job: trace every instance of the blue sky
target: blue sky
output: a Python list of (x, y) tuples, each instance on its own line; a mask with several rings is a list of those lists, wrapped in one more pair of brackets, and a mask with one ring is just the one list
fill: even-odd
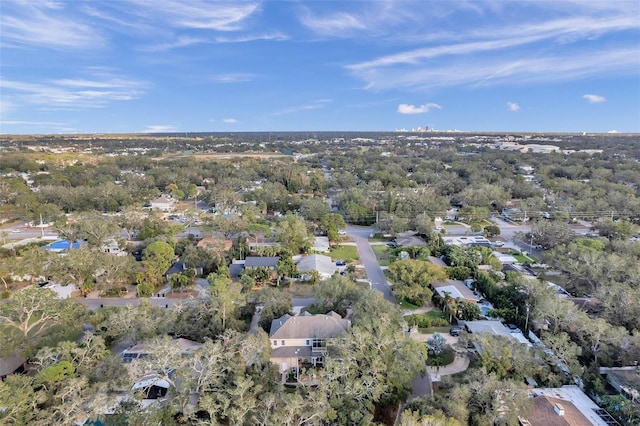
[(442, 130), (576, 132), (640, 132), (640, 5), (639, 1), (505, 1), (297, 1), (219, 2), (188, 0), (0, 1), (0, 133), (47, 133), (240, 131), (387, 130), (428, 127)]

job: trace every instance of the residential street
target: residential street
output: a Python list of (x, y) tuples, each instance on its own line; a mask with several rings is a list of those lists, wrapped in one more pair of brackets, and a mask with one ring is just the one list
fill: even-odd
[(154, 306), (168, 308), (170, 308), (185, 301), (187, 299), (173, 298), (159, 298), (156, 297), (152, 298), (147, 298), (143, 299), (137, 298), (80, 298), (73, 299), (86, 306), (90, 310), (95, 310), (102, 307), (113, 306), (123, 306), (132, 305), (136, 306), (140, 305), (141, 300), (147, 300)]
[(347, 234), (353, 238), (356, 244), (361, 261), (365, 269), (368, 278), (371, 282), (372, 288), (382, 293), (385, 299), (395, 304), (395, 298), (392, 293), (391, 288), (386, 278), (368, 241), (369, 234), (373, 232), (373, 228), (369, 227), (353, 226), (347, 226)]

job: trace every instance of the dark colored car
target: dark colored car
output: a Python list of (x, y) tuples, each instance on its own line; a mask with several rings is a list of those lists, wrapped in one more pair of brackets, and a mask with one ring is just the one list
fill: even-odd
[(339, 260), (337, 261), (336, 262), (336, 266), (346, 266), (347, 264), (347, 262), (343, 260)]
[(460, 327), (452, 327), (449, 332), (451, 336), (459, 336), (462, 330)]

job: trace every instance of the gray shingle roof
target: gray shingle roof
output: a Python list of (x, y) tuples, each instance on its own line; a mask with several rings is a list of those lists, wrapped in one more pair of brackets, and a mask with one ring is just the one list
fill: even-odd
[(268, 257), (266, 256), (262, 257), (250, 256), (245, 259), (245, 268), (258, 267), (275, 267), (278, 263), (281, 257), (277, 256)]
[(338, 314), (333, 311), (326, 315), (320, 314), (315, 315), (307, 314), (297, 316), (293, 316), (286, 314), (272, 322), (270, 334), (270, 338), (275, 339), (295, 339), (318, 338), (329, 338), (336, 337), (344, 333), (350, 329), (351, 321), (344, 319)]
[(308, 272), (314, 270), (318, 271), (320, 274), (330, 276), (337, 270), (336, 266), (329, 256), (314, 254), (315, 255), (304, 256), (299, 260), (297, 265), (300, 272)]

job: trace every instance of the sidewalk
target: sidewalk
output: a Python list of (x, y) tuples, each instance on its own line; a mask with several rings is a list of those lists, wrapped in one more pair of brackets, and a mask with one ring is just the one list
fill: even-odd
[(404, 310), (403, 312), (403, 316), (409, 316), (409, 315), (425, 313), (435, 309), (433, 306), (427, 306), (429, 307), (424, 307), (411, 310)]

